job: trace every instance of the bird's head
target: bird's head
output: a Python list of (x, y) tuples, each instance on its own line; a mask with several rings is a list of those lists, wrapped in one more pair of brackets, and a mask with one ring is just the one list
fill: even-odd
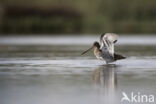
[(94, 49), (95, 47), (99, 49), (100, 47), (100, 46), (99, 42), (95, 41), (93, 44)]
[(92, 46), (92, 47), (88, 49), (81, 54), (82, 55), (86, 53), (92, 49), (93, 48), (98, 48), (99, 50), (100, 46), (99, 42), (95, 41)]

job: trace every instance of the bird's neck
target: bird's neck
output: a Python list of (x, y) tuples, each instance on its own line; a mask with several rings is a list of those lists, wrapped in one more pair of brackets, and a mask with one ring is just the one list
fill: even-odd
[(95, 56), (99, 55), (100, 51), (101, 50), (97, 47), (94, 47), (94, 52)]

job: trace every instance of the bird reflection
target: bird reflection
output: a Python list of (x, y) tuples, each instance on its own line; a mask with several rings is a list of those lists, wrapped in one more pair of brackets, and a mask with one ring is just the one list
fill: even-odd
[(102, 66), (99, 67), (94, 70), (93, 79), (95, 84), (98, 91), (98, 95), (100, 95), (100, 99), (102, 100), (102, 104), (103, 102), (111, 104), (112, 103), (115, 101), (115, 96), (117, 84), (117, 77), (116, 70), (117, 66), (113, 64), (111, 64)]

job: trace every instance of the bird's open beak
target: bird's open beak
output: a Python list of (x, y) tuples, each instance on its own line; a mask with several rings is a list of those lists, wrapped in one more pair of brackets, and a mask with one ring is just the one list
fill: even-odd
[(93, 47), (92, 45), (92, 47), (80, 54), (82, 55), (86, 53), (92, 49)]

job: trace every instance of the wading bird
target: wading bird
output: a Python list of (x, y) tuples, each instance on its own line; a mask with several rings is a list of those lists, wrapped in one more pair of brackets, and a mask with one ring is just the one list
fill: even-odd
[(118, 37), (118, 35), (114, 33), (104, 33), (106, 34), (102, 34), (100, 37), (100, 45), (99, 42), (95, 41), (92, 46), (92, 47), (82, 53), (81, 55), (85, 54), (87, 52), (93, 48), (94, 48), (94, 55), (95, 55), (97, 59), (104, 60), (106, 63), (107, 64), (115, 61), (118, 60), (127, 58), (123, 56), (115, 53), (114, 50), (114, 45), (117, 41)]

